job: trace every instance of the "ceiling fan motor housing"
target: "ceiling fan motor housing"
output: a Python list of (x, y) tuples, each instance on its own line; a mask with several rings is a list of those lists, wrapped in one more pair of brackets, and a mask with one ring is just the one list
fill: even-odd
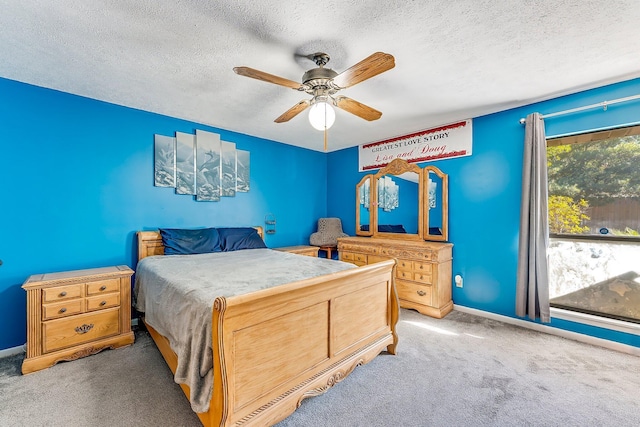
[(317, 95), (319, 91), (323, 94), (332, 95), (338, 91), (335, 87), (329, 85), (329, 81), (338, 75), (334, 70), (322, 67), (318, 67), (305, 72), (302, 79), (304, 86), (309, 88), (304, 91), (312, 95)]

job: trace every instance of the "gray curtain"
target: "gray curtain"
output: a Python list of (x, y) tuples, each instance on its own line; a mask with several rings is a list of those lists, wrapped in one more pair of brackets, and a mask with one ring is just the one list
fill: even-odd
[(546, 142), (544, 122), (539, 113), (532, 113), (526, 117), (523, 165), (523, 175), (517, 279), (516, 300), (516, 315), (522, 317), (528, 316), (532, 320), (540, 319), (541, 322), (550, 322), (549, 290), (548, 281), (547, 251), (549, 239), (548, 226), (548, 196)]

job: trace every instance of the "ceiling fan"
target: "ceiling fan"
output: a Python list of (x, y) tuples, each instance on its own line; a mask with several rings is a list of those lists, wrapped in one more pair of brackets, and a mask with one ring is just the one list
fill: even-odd
[(332, 106), (336, 107), (369, 121), (377, 120), (382, 116), (381, 112), (345, 96), (334, 96), (337, 92), (380, 74), (394, 67), (395, 61), (392, 55), (381, 52), (376, 52), (355, 65), (340, 73), (325, 67), (330, 59), (329, 54), (318, 52), (313, 54), (304, 56), (316, 63), (317, 67), (305, 72), (300, 83), (251, 68), (242, 66), (233, 69), (236, 74), (287, 87), (312, 95), (311, 100), (302, 100), (274, 120), (277, 124), (288, 121), (309, 107), (311, 107), (309, 117), (311, 123), (317, 130), (327, 130), (333, 123), (335, 116)]

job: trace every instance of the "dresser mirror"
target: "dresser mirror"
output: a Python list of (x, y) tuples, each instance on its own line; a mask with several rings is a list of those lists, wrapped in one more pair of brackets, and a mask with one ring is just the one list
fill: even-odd
[(356, 234), (362, 236), (372, 236), (414, 240), (448, 241), (448, 176), (434, 166), (421, 168), (402, 159), (396, 159), (373, 175), (367, 175), (356, 185)]
[(372, 224), (374, 236), (418, 240), (422, 238), (425, 219), (423, 191), (423, 170), (417, 165), (408, 163), (401, 159), (395, 159), (388, 165), (377, 172), (373, 177), (373, 183), (376, 187), (372, 190), (376, 205), (375, 214)]
[(371, 198), (372, 179), (372, 175), (367, 175), (356, 185), (356, 234), (363, 236), (373, 236), (373, 230), (370, 225), (372, 216), (371, 212), (371, 208), (373, 201)]
[(427, 212), (426, 219), (426, 224), (424, 232), (424, 239), (434, 241), (448, 241), (448, 176), (435, 166), (428, 166), (423, 169), (426, 192), (425, 200)]

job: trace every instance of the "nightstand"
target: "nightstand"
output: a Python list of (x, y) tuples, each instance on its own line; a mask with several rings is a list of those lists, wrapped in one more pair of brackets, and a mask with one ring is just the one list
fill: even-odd
[(25, 374), (49, 367), (60, 361), (70, 361), (99, 352), (104, 349), (124, 346), (134, 343), (134, 335), (131, 329), (131, 278), (133, 271), (127, 266), (108, 267), (55, 273), (31, 275), (22, 286), (27, 292), (27, 335), (26, 356), (22, 366), (22, 373)]
[(299, 245), (297, 246), (293, 246), (274, 248), (274, 250), (282, 251), (287, 252), (303, 255), (314, 257), (317, 257), (319, 248), (315, 246)]

